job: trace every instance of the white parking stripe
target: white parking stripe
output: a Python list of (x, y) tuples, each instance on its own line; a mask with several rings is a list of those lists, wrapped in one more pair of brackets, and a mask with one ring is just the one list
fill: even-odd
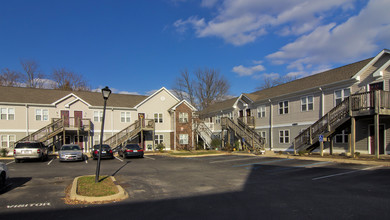
[(151, 159), (151, 160), (155, 160), (155, 158), (147, 157), (149, 156), (144, 156), (144, 158)]
[(8, 165), (15, 162), (16, 161), (12, 161), (7, 163), (5, 164)]
[(49, 161), (47, 165), (49, 165), (53, 162), (54, 158), (50, 161)]
[(331, 178), (332, 177), (344, 175), (353, 173), (367, 170), (374, 169), (382, 167), (383, 166), (377, 166), (375, 167), (368, 167), (363, 169), (357, 170), (346, 172), (334, 174), (320, 177), (314, 178), (312, 179), (313, 181), (327, 178)]
[(122, 162), (124, 161), (118, 157), (114, 156), (115, 158)]

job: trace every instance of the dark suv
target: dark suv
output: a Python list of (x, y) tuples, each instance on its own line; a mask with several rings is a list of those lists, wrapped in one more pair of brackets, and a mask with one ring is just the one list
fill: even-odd
[(32, 159), (38, 159), (42, 161), (45, 161), (48, 157), (48, 153), (47, 148), (42, 142), (30, 141), (25, 141), (21, 142), (18, 142), (15, 147), (14, 150), (14, 154), (15, 162), (17, 163), (21, 161), (19, 160)]

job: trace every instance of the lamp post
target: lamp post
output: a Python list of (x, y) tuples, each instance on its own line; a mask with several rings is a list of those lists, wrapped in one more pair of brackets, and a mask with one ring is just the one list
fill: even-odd
[(102, 144), (103, 140), (104, 124), (105, 118), (106, 104), (107, 100), (109, 97), (111, 93), (111, 91), (106, 85), (106, 87), (102, 89), (102, 93), (104, 101), (103, 118), (102, 117), (101, 128), (100, 142), (99, 151), (97, 165), (96, 171), (95, 182), (96, 183), (100, 182), (99, 181), (100, 165), (101, 158)]

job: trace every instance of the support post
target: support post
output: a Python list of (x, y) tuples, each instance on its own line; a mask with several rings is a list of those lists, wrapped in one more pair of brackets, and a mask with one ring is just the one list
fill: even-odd
[(324, 149), (324, 142), (322, 141), (320, 141), (320, 156), (323, 157), (324, 153), (323, 155)]
[(375, 114), (374, 119), (375, 135), (375, 154), (377, 159), (379, 159), (379, 146), (380, 148), (379, 139), (379, 114)]
[(351, 146), (352, 144), (351, 151), (352, 149), (351, 153), (353, 157), (355, 157), (356, 143), (356, 121), (355, 117), (351, 117)]
[(333, 140), (333, 136), (331, 136), (330, 139), (329, 143), (330, 141), (330, 155), (333, 155), (333, 148), (334, 144)]

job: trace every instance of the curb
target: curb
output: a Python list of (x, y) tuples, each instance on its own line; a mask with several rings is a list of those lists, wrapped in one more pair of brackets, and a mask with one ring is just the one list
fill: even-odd
[[(116, 185), (117, 188), (119, 192), (113, 195), (107, 196), (95, 197), (78, 195), (77, 192), (77, 182), (80, 177), (83, 177), (81, 176), (74, 178), (70, 192), (70, 198), (71, 200), (75, 200), (87, 202), (91, 203), (94, 202), (102, 202), (111, 201), (116, 200), (114, 201), (123, 200), (129, 197), (128, 193), (119, 185)], [(110, 176), (110, 177), (115, 184), (116, 179), (112, 176)], [(92, 176), (94, 175), (89, 175)]]

